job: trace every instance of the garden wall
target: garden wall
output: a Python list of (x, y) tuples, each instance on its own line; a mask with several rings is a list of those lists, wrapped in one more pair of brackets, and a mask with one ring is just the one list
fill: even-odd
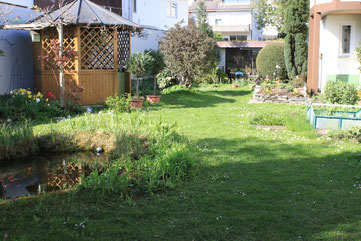
[(300, 92), (301, 95), (299, 96), (286, 95), (266, 94), (261, 91), (261, 86), (256, 86), (254, 92), (253, 97), (249, 103), (270, 103), (291, 104), (301, 104), (310, 103), (311, 99), (307, 96), (306, 92), (306, 88), (303, 88)]

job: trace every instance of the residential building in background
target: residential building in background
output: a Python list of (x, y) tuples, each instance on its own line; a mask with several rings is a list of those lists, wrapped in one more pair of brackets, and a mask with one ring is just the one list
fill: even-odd
[(188, 22), (188, 0), (123, 0), (122, 7), (123, 9), (122, 16), (144, 27), (148, 35), (147, 39), (143, 39), (136, 37), (132, 37), (132, 46), (131, 53), (141, 52), (147, 49), (158, 49), (158, 44), (165, 31), (172, 27), (177, 23), (182, 22), (185, 26)]
[(350, 0), (310, 0), (310, 7), (309, 44), (308, 73), (308, 79), (307, 86), (310, 91), (316, 92), (325, 88), (327, 81), (333, 81), (338, 80), (360, 85), (360, 64), (356, 57), (356, 50), (361, 40), (361, 5), (360, 1)]
[[(208, 22), (211, 26), (214, 32), (222, 34), (222, 36), (225, 42), (220, 41), (217, 44), (220, 49), (220, 57), (219, 68), (228, 74), (239, 71), (244, 71), (246, 66), (256, 69), (256, 58), (260, 50), (265, 46), (270, 43), (268, 40), (276, 40), (278, 37), (278, 32), (272, 29), (258, 29), (254, 17), (254, 11), (252, 8), (252, 3), (256, 0), (189, 0), (189, 19), (196, 22), (196, 15), (199, 2), (204, 1), (208, 18)], [(260, 41), (262, 42), (251, 43), (246, 41)]]

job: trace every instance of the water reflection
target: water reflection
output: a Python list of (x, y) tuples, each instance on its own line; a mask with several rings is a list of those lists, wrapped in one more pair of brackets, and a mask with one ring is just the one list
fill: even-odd
[(101, 163), (107, 162), (107, 157), (95, 155), (92, 153), (76, 153), (78, 154), (66, 155), (52, 155), (48, 154), (31, 158), (31, 160), (18, 160), (13, 162), (13, 164), (5, 168), (0, 168), (0, 198), (12, 199), (23, 196), (36, 195), (45, 192), (54, 191), (71, 187), (82, 182), (82, 178), (88, 176), (93, 170), (97, 169), (101, 171)]

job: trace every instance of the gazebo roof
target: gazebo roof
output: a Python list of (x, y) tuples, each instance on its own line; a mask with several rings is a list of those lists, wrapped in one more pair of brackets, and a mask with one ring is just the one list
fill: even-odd
[(94, 3), (88, 0), (76, 0), (46, 15), (42, 15), (28, 22), (27, 24), (9, 25), (4, 26), (5, 29), (18, 29), (39, 30), (54, 26), (51, 22), (55, 22), (61, 18), (62, 18), (66, 25), (78, 25), (117, 26), (140, 27), (140, 26)]

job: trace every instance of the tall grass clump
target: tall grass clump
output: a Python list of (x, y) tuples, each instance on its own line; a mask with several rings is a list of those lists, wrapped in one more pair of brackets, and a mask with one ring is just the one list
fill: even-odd
[(0, 124), (0, 160), (4, 160), (18, 157), (22, 157), (33, 154), (37, 151), (37, 147), (33, 132), (33, 126), (28, 123), (23, 123), (25, 124), (12, 125)]
[[(113, 156), (115, 159), (108, 169), (104, 173), (93, 172), (85, 181), (80, 187), (84, 189), (99, 192), (104, 194), (112, 192), (116, 192), (125, 195), (146, 193), (150, 193), (175, 186), (177, 182), (195, 174), (197, 169), (195, 159), (192, 153), (194, 147), (190, 145), (188, 141), (176, 133), (173, 127), (160, 121), (149, 123), (143, 122), (142, 125), (146, 126), (147, 132), (136, 130), (132, 133), (128, 133), (125, 131), (119, 132), (117, 139), (119, 143), (118, 149)], [(134, 119), (131, 123), (133, 127), (138, 126), (142, 121)]]

